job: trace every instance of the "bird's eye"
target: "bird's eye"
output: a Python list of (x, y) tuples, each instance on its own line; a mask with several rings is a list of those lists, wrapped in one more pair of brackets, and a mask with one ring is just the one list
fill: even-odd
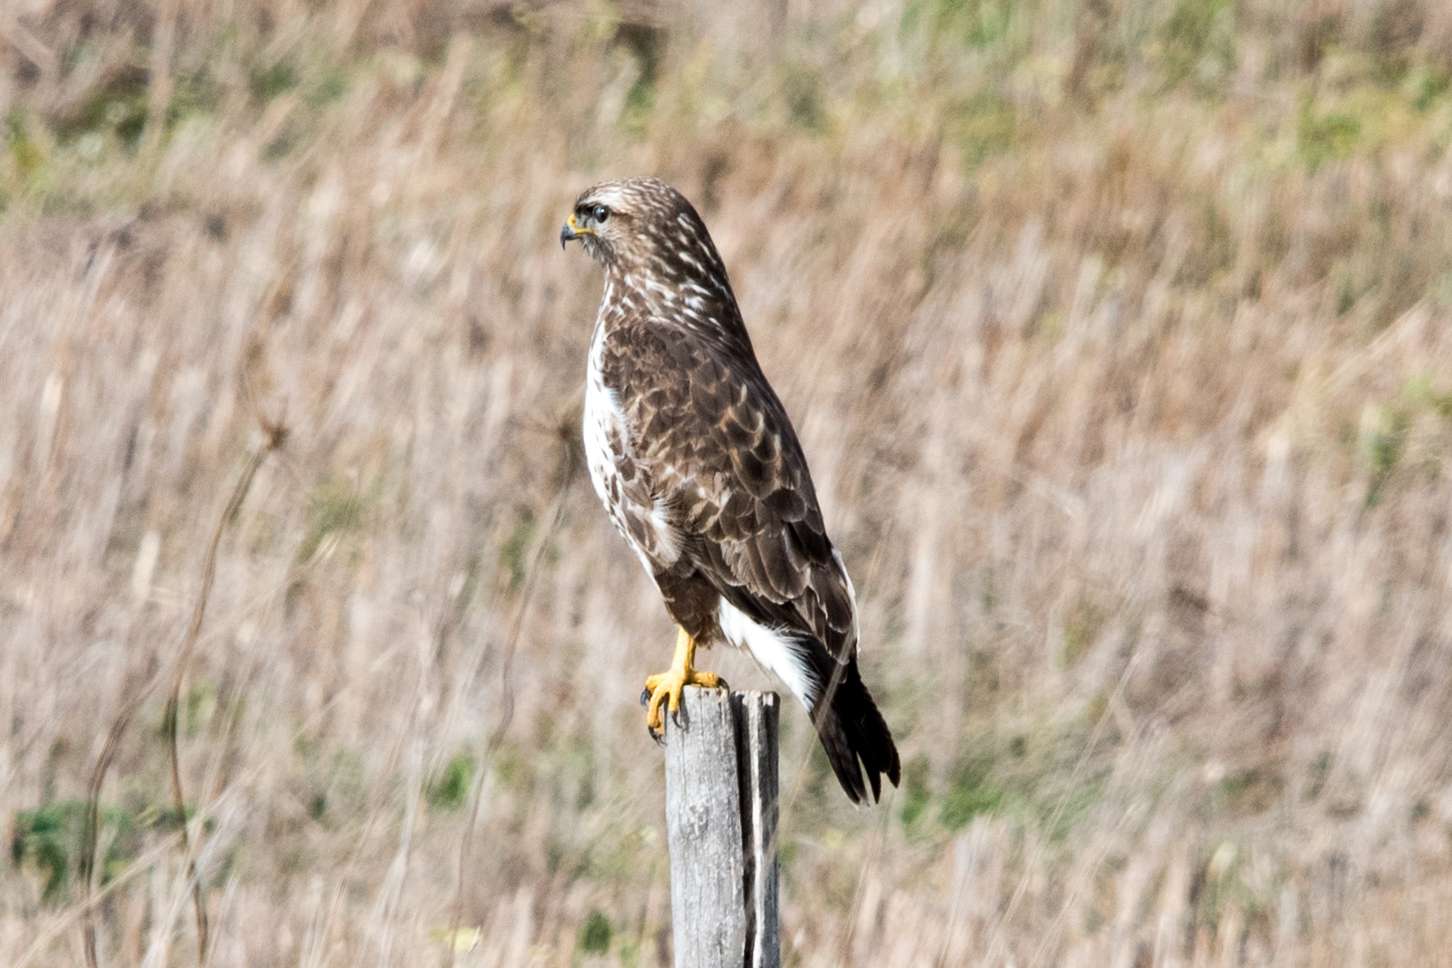
[(592, 214), (593, 220), (597, 223), (602, 223), (606, 221), (610, 214), (609, 209), (602, 205), (596, 205)]

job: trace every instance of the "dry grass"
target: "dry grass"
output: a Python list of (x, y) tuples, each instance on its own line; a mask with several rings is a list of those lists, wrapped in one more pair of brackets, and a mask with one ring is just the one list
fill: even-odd
[[(672, 643), (666, 615), (570, 459), (597, 278), (554, 244), (560, 216), (579, 188), (604, 174), (660, 172), (698, 199), (726, 257), (763, 362), (795, 417), (864, 606), (865, 664), (909, 764), (904, 788), (874, 812), (846, 805), (799, 716), (786, 717), (783, 916), (790, 965), (1424, 965), (1452, 963), (1452, 484), (1452, 16), (1435, 0), (1325, 0), (1288, 14), (1274, 1), (878, 2), (860, 10), (760, 4), (746, 17), (598, 4), (520, 7), (408, 0), (176, 4), (25, 2), (1, 14), (0, 308), (0, 814), (12, 849), (0, 862), (0, 963), (32, 966), (81, 962), (77, 845), (87, 781), (111, 723), (142, 684), (174, 662), (199, 589), (206, 542), (266, 417), (287, 420), (289, 445), (262, 469), (226, 540), (181, 707), (182, 756), (219, 965), (437, 964), (453, 918), (482, 935), (462, 965), (662, 964), (669, 940), (659, 761), (633, 697)], [(136, 714), (102, 796), (102, 964), (191, 964), (195, 942), (157, 695)], [(478, 776), (484, 794), (461, 898), (455, 872)], [(737, 686), (764, 683), (739, 655), (716, 663)]]

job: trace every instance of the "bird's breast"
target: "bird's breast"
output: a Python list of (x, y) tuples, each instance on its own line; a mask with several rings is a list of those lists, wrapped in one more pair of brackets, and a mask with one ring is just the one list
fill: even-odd
[(634, 452), (629, 418), (617, 392), (605, 382), (603, 363), (605, 334), (600, 326), (593, 337), (587, 374), (582, 432), (587, 464), (594, 489), (616, 528), (635, 552), (649, 575), (672, 565), (681, 555), (681, 542), (667, 505), (660, 497), (646, 467)]
[(618, 528), (623, 528), (618, 509), (622, 498), (618, 463), (626, 457), (625, 446), (628, 436), (624, 413), (616, 393), (605, 384), (603, 374), (603, 359), (605, 336), (603, 328), (598, 326), (592, 340), (587, 371), (582, 431), (585, 455), (593, 486)]

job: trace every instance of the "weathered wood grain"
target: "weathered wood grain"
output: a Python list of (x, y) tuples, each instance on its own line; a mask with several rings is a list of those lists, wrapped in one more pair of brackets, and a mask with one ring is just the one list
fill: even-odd
[(779, 967), (776, 842), (778, 774), (777, 765), (777, 695), (769, 693), (736, 693), (688, 688), (684, 697), (683, 728), (669, 722), (666, 731), (667, 836), (670, 856), (674, 957), (675, 968), (773, 968)]

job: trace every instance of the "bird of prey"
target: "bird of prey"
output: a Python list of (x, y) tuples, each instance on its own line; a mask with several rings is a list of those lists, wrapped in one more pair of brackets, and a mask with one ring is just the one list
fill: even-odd
[(581, 193), (560, 234), (561, 246), (576, 239), (604, 271), (604, 288), (589, 349), (583, 430), (590, 477), (612, 520), (655, 582), (679, 631), (671, 670), (646, 678), (647, 728), (658, 737), (663, 733), (662, 704), (676, 717), (684, 686), (724, 687), (719, 675), (694, 668), (695, 648), (724, 641), (746, 649), (807, 708), (843, 791), (855, 802), (880, 797), (882, 775), (897, 785), (901, 766), (893, 738), (859, 673), (855, 593), (841, 556), (826, 533), (809, 469), (791, 422), (757, 362), (722, 260), (699, 214), (682, 194), (654, 177), (600, 183)]

